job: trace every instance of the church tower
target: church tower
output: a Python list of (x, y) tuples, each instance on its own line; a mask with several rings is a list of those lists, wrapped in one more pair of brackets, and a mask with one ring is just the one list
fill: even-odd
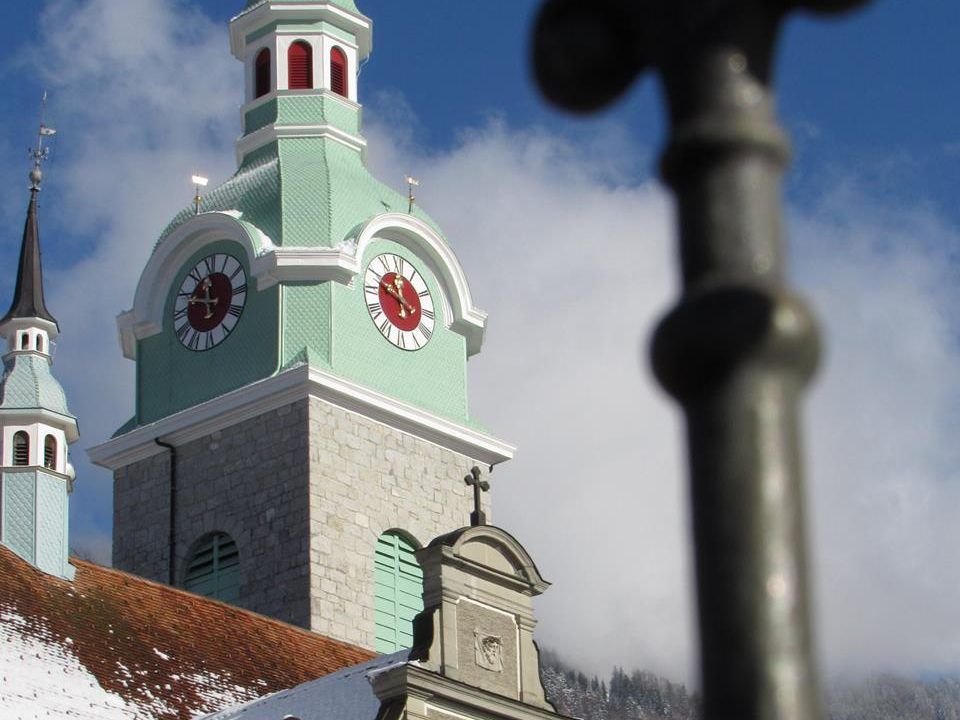
[(432, 538), (465, 525), (474, 499), (463, 477), (474, 466), (489, 468), (512, 457), (513, 447), (489, 435), (467, 411), (467, 359), (481, 349), (486, 317), (474, 304), (465, 273), (438, 226), (406, 197), (374, 179), (366, 168), (359, 99), (359, 68), (372, 51), (372, 25), (351, 0), (251, 0), (230, 25), (230, 49), (246, 70), (236, 174), (174, 218), (159, 239), (138, 283), (132, 308), (118, 317), (123, 354), (136, 363), (136, 414), (108, 441), (90, 451), (92, 460), (114, 471), (114, 564), (119, 568), (222, 599), (348, 642), (385, 652), (411, 645), (413, 616), (422, 608), (422, 575), (413, 553)]
[(74, 569), (68, 562), (68, 500), (74, 480), (74, 470), (68, 459), (68, 444), (79, 439), (77, 422), (68, 409), (63, 389), (51, 372), (52, 342), (59, 334), (58, 324), (46, 307), (44, 298), (37, 208), (41, 182), (40, 161), (46, 156), (41, 150), (44, 131), (41, 127), (40, 143), (35, 154), (36, 164), (31, 174), (31, 187), (13, 300), (10, 309), (0, 321), (0, 335), (7, 340), (7, 351), (3, 358), (3, 375), (0, 381), (0, 542), (41, 570), (64, 579), (73, 579)]

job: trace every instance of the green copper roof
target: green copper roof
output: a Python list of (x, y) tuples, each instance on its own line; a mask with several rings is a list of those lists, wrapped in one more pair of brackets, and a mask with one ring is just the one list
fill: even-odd
[[(201, 211), (240, 211), (242, 220), (257, 227), (275, 244), (297, 247), (320, 246), (333, 247), (350, 238), (356, 228), (375, 216), (387, 212), (408, 212), (408, 202), (406, 196), (380, 182), (369, 173), (358, 152), (331, 140), (320, 138), (288, 138), (271, 144), (249, 155), (235, 175), (203, 196)], [(161, 234), (160, 241), (195, 214), (192, 207), (185, 207)], [(440, 232), (433, 220), (415, 204), (413, 214)]]
[[(330, 4), (335, 5), (342, 8), (356, 13), (360, 12), (353, 0), (329, 0)], [(269, 0), (248, 0), (246, 7), (248, 9), (266, 2)], [(302, 3), (311, 3), (315, 4), (316, 0), (284, 0), (285, 2)]]
[(28, 353), (14, 353), (4, 360), (5, 370), (3, 378), (0, 382), (0, 409), (30, 409), (41, 408), (70, 417), (65, 394), (60, 384), (51, 373), (49, 359), (38, 354)]

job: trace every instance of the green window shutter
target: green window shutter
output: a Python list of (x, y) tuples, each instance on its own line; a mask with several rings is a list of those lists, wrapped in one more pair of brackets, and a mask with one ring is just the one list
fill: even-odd
[(228, 534), (217, 533), (207, 537), (196, 547), (189, 560), (185, 578), (185, 588), (191, 592), (227, 602), (236, 602), (239, 597), (239, 554), (236, 544)]
[(374, 574), (375, 587), (376, 651), (382, 653), (388, 653), (411, 647), (413, 642), (413, 619), (423, 608), (423, 573), (414, 555), (414, 547), (401, 536), (387, 532), (378, 539), (376, 548)]

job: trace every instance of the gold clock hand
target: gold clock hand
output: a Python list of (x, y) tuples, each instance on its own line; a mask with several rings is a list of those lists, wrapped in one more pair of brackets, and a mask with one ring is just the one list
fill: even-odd
[(401, 276), (396, 276), (393, 284), (386, 283), (382, 283), (387, 292), (401, 304), (401, 317), (405, 318), (407, 313), (412, 314), (415, 312), (414, 307), (406, 301), (402, 294), (402, 287), (403, 281)]
[(213, 311), (210, 307), (217, 305), (219, 298), (211, 298), (211, 291), (212, 283), (208, 275), (199, 285), (198, 290), (204, 291), (204, 298), (194, 297), (190, 297), (187, 304), (203, 304), (205, 307), (205, 312), (204, 319), (210, 319), (213, 315)]

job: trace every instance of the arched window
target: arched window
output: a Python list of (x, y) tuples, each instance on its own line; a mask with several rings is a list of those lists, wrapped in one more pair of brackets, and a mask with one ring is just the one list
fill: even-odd
[(44, 444), (44, 467), (55, 470), (57, 466), (57, 441), (53, 435), (47, 435)]
[(36, 340), (36, 349), (37, 351), (42, 353), (43, 351), (43, 339), (41, 335), (37, 335)]
[(203, 538), (197, 543), (189, 557), (186, 569), (184, 586), (188, 591), (227, 602), (236, 602), (239, 598), (239, 554), (236, 544), (230, 536), (224, 533), (213, 533)]
[(255, 91), (255, 98), (258, 98), (269, 93), (271, 89), (271, 51), (267, 48), (263, 48), (258, 54), (255, 61), (254, 77)]
[(288, 89), (309, 89), (313, 87), (313, 68), (312, 49), (310, 45), (304, 41), (295, 41), (288, 50)]
[(29, 435), (24, 431), (20, 431), (14, 434), (13, 443), (13, 466), (25, 466), (29, 465)]
[(423, 573), (414, 555), (414, 546), (398, 533), (388, 532), (380, 536), (376, 544), (374, 575), (375, 597), (375, 648), (377, 652), (388, 653), (413, 646), (413, 619), (423, 608)]
[(20, 350), (24, 350), (28, 349), (29, 341), (29, 335), (26, 333), (22, 333), (20, 337)]
[(331, 49), (330, 58), (331, 88), (333, 92), (345, 97), (348, 97), (347, 70), (347, 63), (346, 56), (340, 48), (335, 47)]

